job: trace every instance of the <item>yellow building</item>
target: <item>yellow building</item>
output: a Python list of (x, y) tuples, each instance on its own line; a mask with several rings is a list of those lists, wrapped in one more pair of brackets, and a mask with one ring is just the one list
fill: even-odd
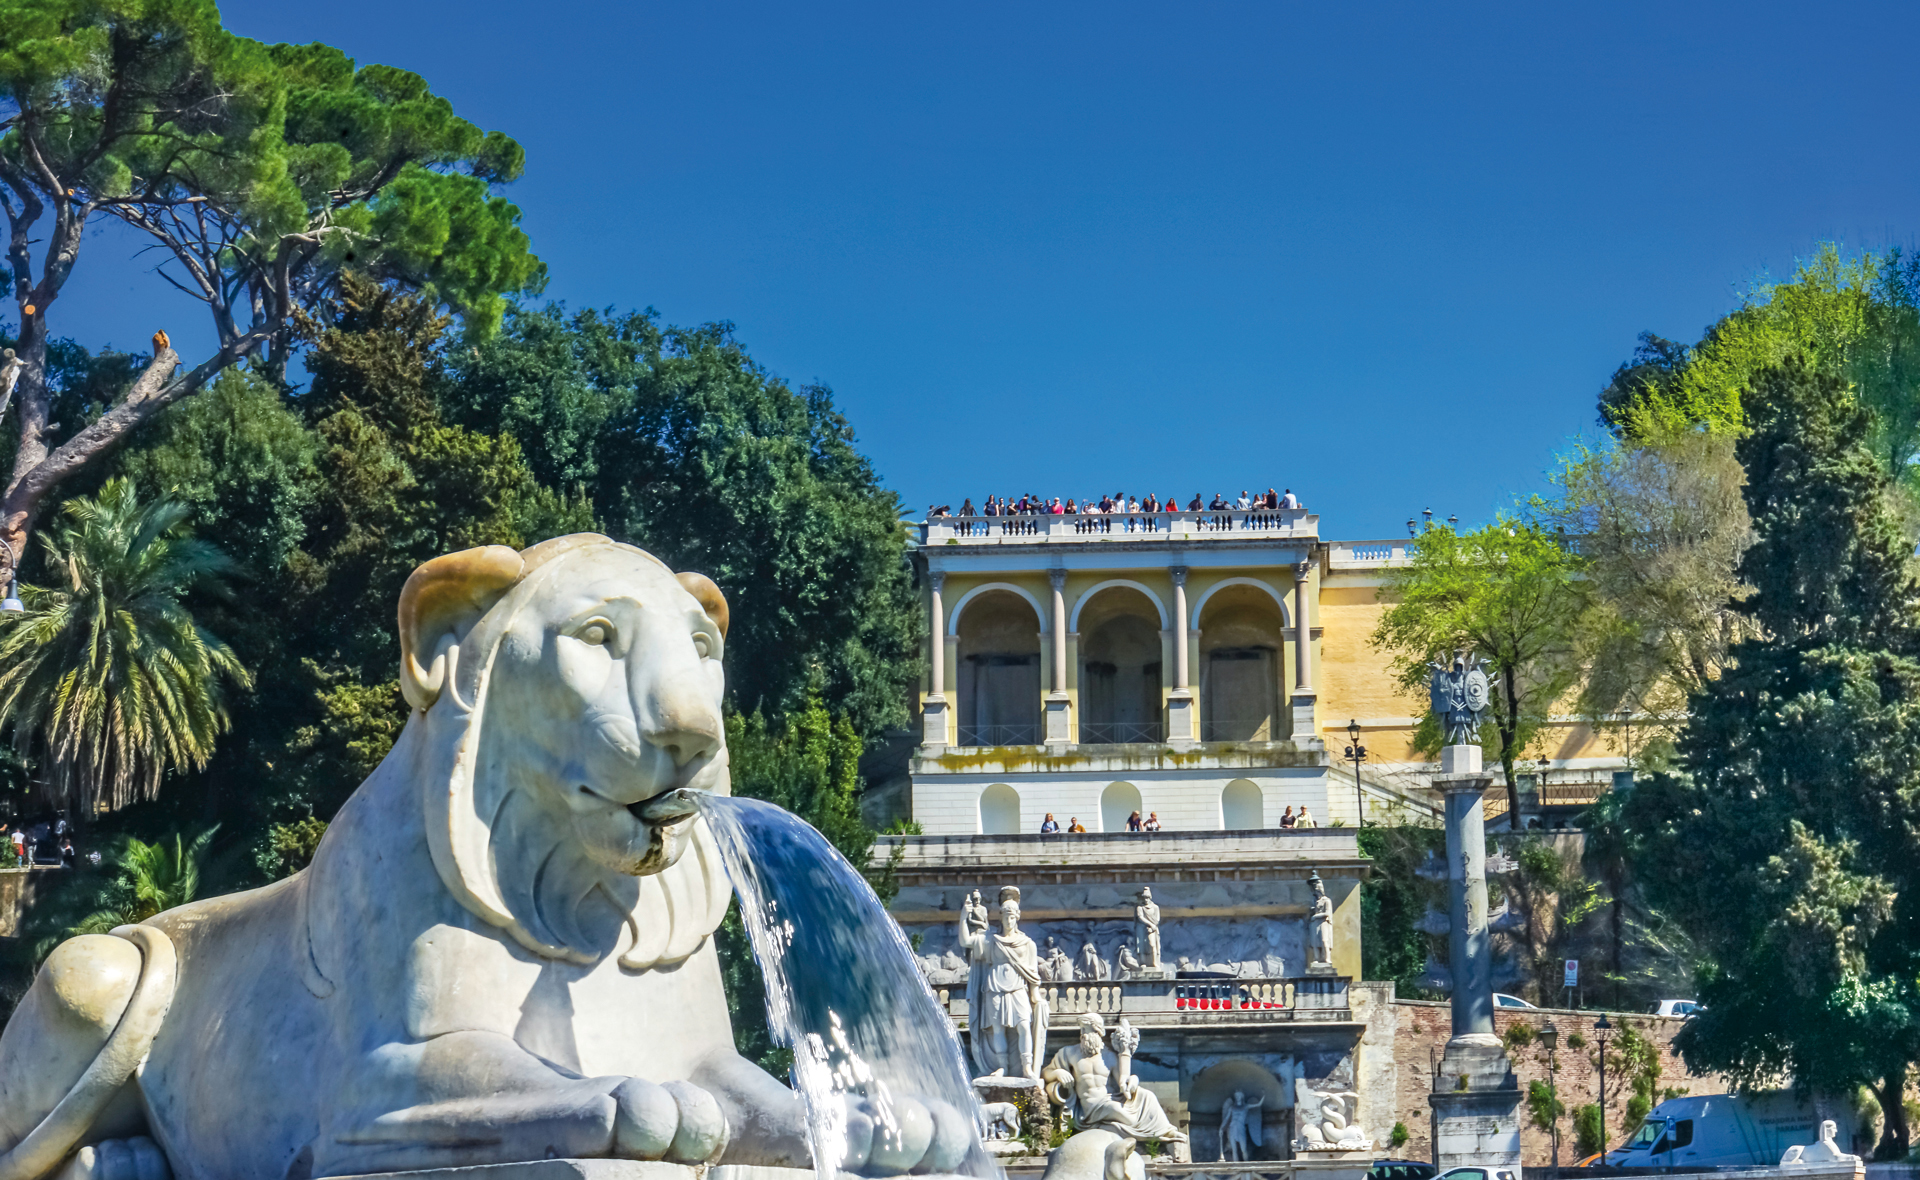
[[(1388, 819), (1393, 812), (1432, 813), (1425, 778), (1436, 770), (1410, 744), (1426, 703), (1395, 686), (1386, 656), (1370, 648), (1385, 570), (1405, 561), (1405, 540), (1325, 542), (1316, 515), (1302, 509), (933, 518), (920, 525), (916, 555), (932, 641), (917, 706), (920, 742), (909, 765), (910, 813), (929, 835), (1036, 833), (1049, 813), (1063, 829), (1076, 819), (1090, 831), (1122, 831), (1135, 810), (1169, 830), (1276, 828), (1289, 811), (1323, 825)], [(1537, 803), (1589, 800), (1625, 762), (1586, 726), (1564, 718), (1527, 764)], [(1345, 754), (1353, 721), (1369, 754), (1357, 781)]]

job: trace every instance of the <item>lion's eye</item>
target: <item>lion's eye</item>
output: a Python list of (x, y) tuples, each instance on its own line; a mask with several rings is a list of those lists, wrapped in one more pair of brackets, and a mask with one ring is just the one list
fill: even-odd
[(611, 640), (611, 630), (605, 623), (593, 622), (582, 628), (577, 637), (583, 642), (592, 645), (604, 645)]
[(704, 634), (695, 633), (694, 642), (700, 658), (704, 659), (712, 657), (712, 644), (710, 638)]

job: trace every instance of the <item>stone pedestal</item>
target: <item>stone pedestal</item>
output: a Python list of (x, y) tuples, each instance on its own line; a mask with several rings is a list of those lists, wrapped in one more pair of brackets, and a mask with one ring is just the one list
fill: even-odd
[(1054, 692), (1049, 694), (1045, 702), (1045, 717), (1044, 740), (1047, 745), (1069, 745), (1074, 741), (1070, 721), (1070, 698), (1066, 692)]
[(1332, 963), (1319, 963), (1309, 962), (1304, 969), (1304, 973), (1309, 976), (1333, 976), (1337, 974), (1337, 969)]
[(947, 718), (947, 702), (942, 694), (934, 694), (927, 697), (923, 704), (922, 744), (927, 747), (940, 748), (948, 743)]
[(1321, 748), (1323, 744), (1317, 721), (1317, 695), (1311, 691), (1296, 690), (1292, 695), (1290, 703), (1292, 739), (1295, 745), (1304, 748)]
[(1168, 744), (1177, 749), (1184, 749), (1192, 745), (1194, 740), (1194, 702), (1190, 689), (1177, 688), (1170, 691), (1168, 703)]
[(1435, 1092), (1430, 1095), (1435, 1137), (1433, 1162), (1441, 1171), (1464, 1166), (1511, 1169), (1515, 1180), (1521, 1180), (1520, 1091), (1516, 1088), (1498, 1090)]

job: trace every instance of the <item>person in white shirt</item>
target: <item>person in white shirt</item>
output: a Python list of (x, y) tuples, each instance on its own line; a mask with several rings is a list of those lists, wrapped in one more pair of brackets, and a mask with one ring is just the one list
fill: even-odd
[(1285, 510), (1296, 510), (1300, 508), (1300, 503), (1297, 497), (1292, 493), (1290, 489), (1286, 489), (1281, 499), (1280, 507)]

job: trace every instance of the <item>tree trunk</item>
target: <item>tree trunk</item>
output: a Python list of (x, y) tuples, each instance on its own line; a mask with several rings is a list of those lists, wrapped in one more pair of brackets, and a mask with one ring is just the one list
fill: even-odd
[(1874, 1158), (1882, 1160), (1906, 1160), (1910, 1149), (1910, 1131), (1904, 1107), (1904, 1094), (1908, 1063), (1902, 1062), (1894, 1069), (1889, 1070), (1881, 1085), (1875, 1088), (1882, 1108), (1883, 1130)]

